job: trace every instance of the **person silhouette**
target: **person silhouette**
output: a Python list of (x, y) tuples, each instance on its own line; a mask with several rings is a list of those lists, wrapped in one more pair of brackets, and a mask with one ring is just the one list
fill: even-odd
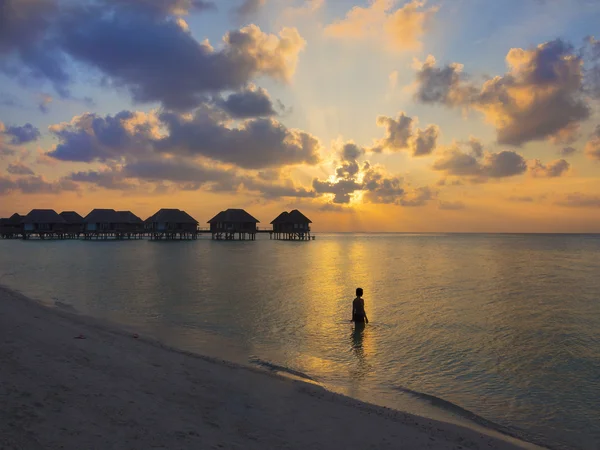
[(369, 322), (364, 306), (363, 292), (363, 288), (356, 288), (356, 297), (353, 301), (352, 306), (352, 319), (351, 321), (357, 324), (364, 324)]

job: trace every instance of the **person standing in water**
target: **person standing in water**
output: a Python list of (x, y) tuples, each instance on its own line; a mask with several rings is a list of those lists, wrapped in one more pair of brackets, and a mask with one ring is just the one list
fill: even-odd
[(356, 288), (356, 297), (353, 301), (352, 308), (352, 321), (356, 323), (369, 323), (368, 318), (364, 306), (364, 299), (362, 298), (363, 292), (363, 288)]

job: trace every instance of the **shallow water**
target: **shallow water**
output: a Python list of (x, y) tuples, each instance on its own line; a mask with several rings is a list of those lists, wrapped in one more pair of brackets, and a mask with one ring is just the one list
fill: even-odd
[[(489, 235), (319, 234), (314, 242), (282, 242), (263, 239), (253, 242), (217, 242), (206, 239), (190, 242), (162, 242), (0, 241), (0, 283), (38, 299), (54, 301), (85, 313), (132, 325), (172, 344), (193, 351), (216, 354), (306, 376), (346, 395), (427, 415), (435, 408), (488, 425), (504, 427), (510, 432), (560, 448), (600, 448), (600, 235)], [(349, 323), (354, 287), (363, 286), (370, 323), (359, 332)]]

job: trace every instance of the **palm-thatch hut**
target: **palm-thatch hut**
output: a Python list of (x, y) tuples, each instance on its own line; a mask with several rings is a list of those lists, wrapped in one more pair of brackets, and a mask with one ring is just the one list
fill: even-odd
[(6, 218), (0, 219), (0, 237), (5, 238), (10, 238), (17, 237), (23, 234), (23, 220), (24, 216), (22, 216), (15, 212), (10, 218)]
[(247, 237), (251, 240), (255, 240), (257, 229), (258, 220), (242, 209), (228, 209), (219, 213), (214, 217), (208, 221), (213, 239), (222, 239), (231, 240), (235, 239), (235, 234), (238, 233), (238, 239), (243, 240)]
[(78, 237), (84, 230), (84, 221), (83, 217), (76, 212), (72, 211), (62, 211), (59, 215), (64, 219), (66, 223), (64, 228), (67, 235), (72, 238)]
[(36, 235), (41, 239), (57, 237), (62, 238), (64, 233), (66, 222), (56, 211), (49, 209), (32, 209), (23, 219), (23, 237), (26, 239), (32, 236)]
[(127, 239), (143, 237), (144, 231), (143, 221), (137, 216), (129, 211), (116, 211), (113, 209), (93, 209), (84, 219), (84, 237), (87, 239), (107, 239), (111, 237), (118, 239), (129, 238)]
[(186, 212), (178, 209), (170, 209), (162, 208), (144, 222), (146, 231), (150, 233), (151, 239), (197, 239), (198, 223), (200, 223)]
[(271, 238), (277, 239), (294, 240), (310, 240), (310, 224), (313, 222), (298, 210), (296, 209), (289, 212), (283, 212), (270, 223), (273, 225), (273, 231), (271, 234)]

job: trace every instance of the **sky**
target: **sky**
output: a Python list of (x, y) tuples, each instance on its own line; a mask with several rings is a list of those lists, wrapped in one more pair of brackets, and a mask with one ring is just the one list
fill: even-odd
[(600, 3), (594, 0), (371, 0), (4, 0), (0, 5), (0, 218), (40, 208), (77, 211), (84, 216), (95, 208), (129, 209), (144, 220), (161, 208), (183, 208), (202, 224), (225, 208), (244, 208), (266, 226), (283, 210), (299, 209), (312, 220), (314, 231), (486, 232), (600, 232)]

